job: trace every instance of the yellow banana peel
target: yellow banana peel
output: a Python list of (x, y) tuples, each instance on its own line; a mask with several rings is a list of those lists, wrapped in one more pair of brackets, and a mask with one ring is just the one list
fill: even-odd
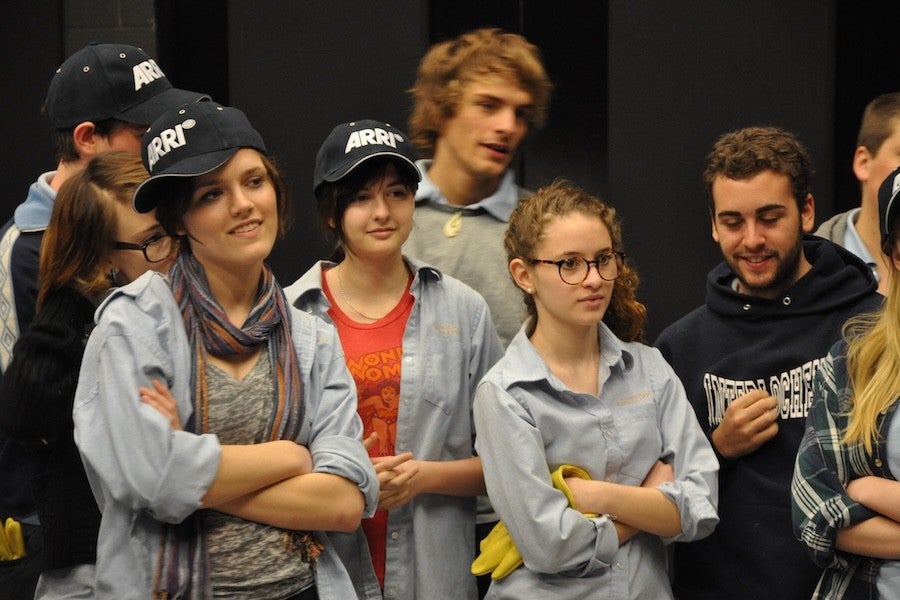
[[(480, 543), (480, 554), (473, 562), (471, 566), (471, 572), (477, 576), (491, 573), (492, 580), (498, 580), (507, 576), (524, 563), (521, 555), (510, 535), (505, 524), (500, 520)], [(590, 479), (589, 473), (582, 468), (572, 465), (562, 465), (550, 474), (553, 486), (564, 494), (568, 501), (570, 506), (574, 506), (574, 498), (571, 491), (565, 481), (565, 477), (579, 477), (583, 479)], [(597, 517), (592, 513), (585, 513), (585, 517)]]
[(15, 560), (23, 558), (26, 554), (24, 544), (24, 540), (20, 523), (11, 517), (7, 517), (4, 525), (0, 530), (0, 560)]

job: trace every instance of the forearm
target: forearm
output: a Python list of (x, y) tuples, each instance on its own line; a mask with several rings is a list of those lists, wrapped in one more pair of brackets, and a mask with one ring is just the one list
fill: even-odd
[(221, 459), (215, 478), (201, 500), (204, 508), (217, 506), (308, 471), (302, 465), (302, 455), (305, 451), (302, 446), (286, 440), (247, 445), (221, 445)]
[(874, 476), (867, 476), (850, 482), (847, 488), (849, 496), (866, 507), (894, 521), (900, 522), (900, 482), (890, 479)]
[(481, 495), (486, 493), (481, 461), (479, 457), (447, 461), (413, 461), (420, 470), (412, 481), (417, 494), (426, 493), (443, 494), (457, 496), (474, 496)]
[(312, 530), (352, 532), (359, 527), (364, 508), (364, 496), (353, 482), (336, 475), (324, 473), (308, 473), (284, 480), (260, 490), (215, 506), (214, 509), (248, 520), (292, 530)]
[(619, 522), (662, 537), (670, 537), (681, 533), (681, 520), (677, 506), (658, 489), (618, 484), (604, 481), (590, 481), (585, 488), (586, 494), (579, 498), (577, 508), (583, 512), (591, 512), (610, 515)]
[(878, 516), (851, 526), (840, 529), (837, 533), (835, 544), (836, 548), (843, 551), (870, 557), (884, 559), (900, 559), (900, 523), (883, 516)]

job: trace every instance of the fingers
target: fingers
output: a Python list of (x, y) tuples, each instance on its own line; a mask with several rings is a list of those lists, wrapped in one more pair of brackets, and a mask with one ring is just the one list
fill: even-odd
[(154, 379), (151, 383), (152, 388), (144, 387), (139, 388), (139, 395), (141, 401), (161, 413), (168, 421), (173, 430), (180, 430), (181, 426), (176, 403), (168, 388), (158, 380)]
[(364, 448), (368, 451), (376, 445), (378, 441), (378, 436), (376, 432), (372, 432), (368, 437), (366, 437), (363, 441)]
[(398, 455), (375, 457), (371, 458), (373, 465), (375, 468), (376, 472), (392, 470), (405, 463), (411, 460), (413, 456), (411, 452), (407, 452)]

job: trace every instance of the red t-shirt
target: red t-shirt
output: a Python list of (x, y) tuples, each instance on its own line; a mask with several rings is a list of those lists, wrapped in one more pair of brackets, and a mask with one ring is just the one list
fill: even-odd
[[(361, 323), (354, 321), (338, 307), (322, 273), (323, 291), (332, 305), (328, 312), (335, 324), (344, 351), (346, 363), (357, 387), (358, 395), (358, 411), (364, 427), (364, 438), (374, 432), (378, 433), (378, 442), (368, 451), (371, 457), (394, 455), (400, 391), (402, 344), (403, 335), (415, 300), (409, 291), (412, 278), (408, 281), (406, 290), (400, 301), (387, 315), (373, 323)], [(387, 511), (378, 510), (372, 518), (362, 520), (362, 526), (366, 536), (379, 585), (384, 589), (387, 525), (388, 518)]]

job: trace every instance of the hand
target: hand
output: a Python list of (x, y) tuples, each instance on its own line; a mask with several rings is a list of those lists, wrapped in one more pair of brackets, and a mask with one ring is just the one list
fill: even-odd
[(387, 510), (401, 506), (414, 498), (418, 493), (413, 486), (416, 475), (419, 469), (412, 459), (412, 453), (408, 452), (399, 455), (376, 457), (371, 459), (379, 480), (380, 488), (378, 509)]
[(142, 387), (139, 388), (140, 401), (154, 408), (164, 416), (169, 422), (172, 430), (182, 430), (176, 402), (166, 385), (155, 379), (151, 381), (152, 388)]
[(737, 458), (753, 451), (778, 433), (778, 401), (764, 390), (756, 389), (736, 399), (727, 407), (723, 420), (712, 433), (712, 442), (721, 455), (727, 458)]
[(674, 469), (672, 465), (665, 463), (661, 461), (657, 461), (648, 473), (640, 487), (651, 488), (655, 488), (665, 483), (674, 481)]

